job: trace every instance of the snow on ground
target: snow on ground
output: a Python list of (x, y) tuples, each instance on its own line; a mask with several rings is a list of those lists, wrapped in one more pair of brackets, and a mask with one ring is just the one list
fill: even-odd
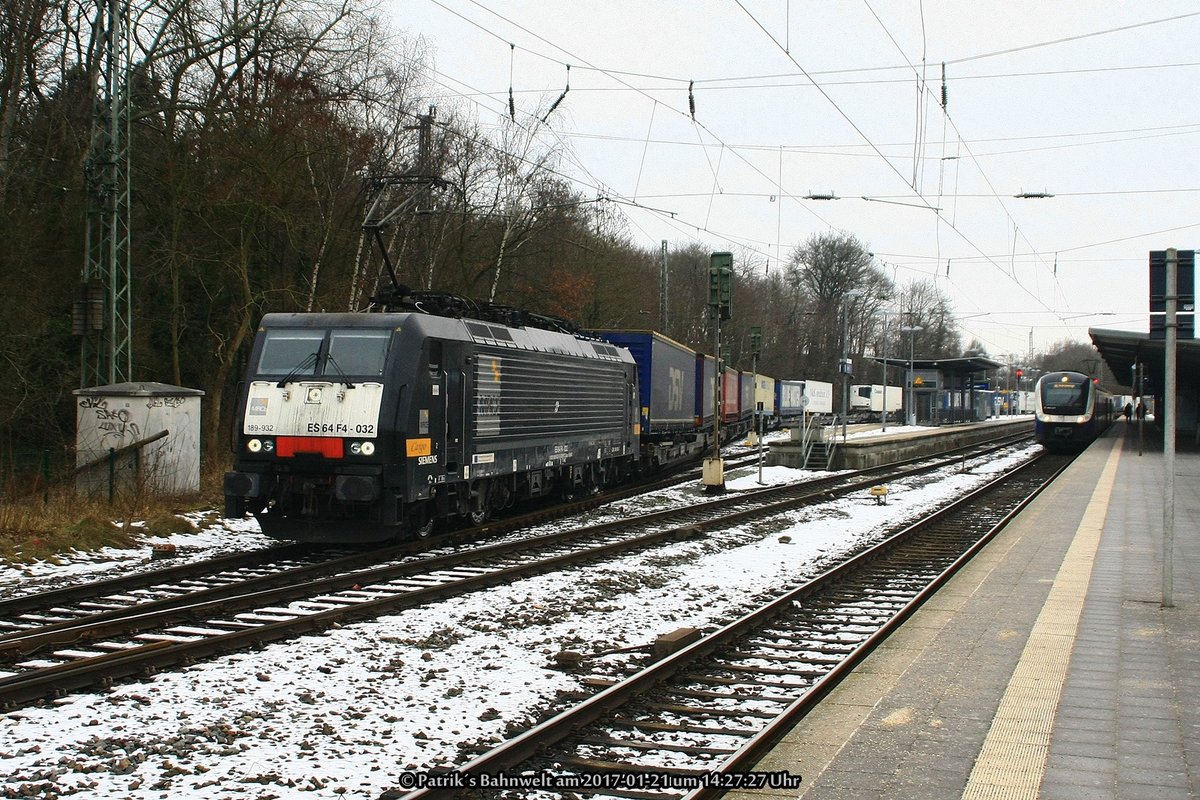
[[(373, 797), (397, 784), (400, 771), (460, 763), (462, 745), (487, 746), (536, 721), (531, 715), (553, 708), (556, 694), (583, 688), (578, 675), (553, 669), (553, 655), (566, 648), (593, 657), (585, 666), (605, 673), (637, 656), (609, 651), (651, 643), (656, 636), (686, 625), (711, 629), (752, 606), (757, 596), (778, 593), (815, 575), (833, 558), (1033, 455), (1031, 448), (963, 473), (947, 468), (937, 480), (926, 477), (891, 485), (887, 506), (863, 495), (793, 512), (771, 524), (758, 523), (585, 567), (535, 577), (372, 621), (208, 662), (142, 682), (122, 684), (105, 694), (77, 694), (46, 708), (23, 709), (0, 716), (0, 797), (168, 798), (270, 798)], [(698, 484), (663, 491), (638, 504), (695, 503), (705, 498)], [(758, 468), (745, 466), (727, 474), (728, 490), (758, 489)], [(763, 468), (763, 483), (787, 482), (812, 475), (781, 467)]]
[(170, 537), (144, 537), (142, 546), (133, 548), (106, 547), (92, 552), (74, 551), (57, 555), (55, 560), (12, 564), (0, 562), (0, 599), (49, 590), (62, 586), (99, 580), (119, 575), (159, 569), (169, 565), (152, 559), (152, 545), (169, 542), (177, 547), (177, 555), (169, 564), (205, 560), (227, 553), (267, 548), (278, 543), (261, 534), (256, 521), (217, 518), (205, 513), (188, 513), (180, 516), (199, 528), (195, 532), (174, 534)]

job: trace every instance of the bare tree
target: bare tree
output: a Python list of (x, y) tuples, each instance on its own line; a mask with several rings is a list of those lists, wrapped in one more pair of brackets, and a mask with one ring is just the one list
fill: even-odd
[[(949, 301), (932, 280), (924, 280), (909, 284), (898, 293), (898, 307), (902, 325), (921, 327), (920, 331), (915, 332), (915, 349), (925, 358), (955, 357), (962, 355), (961, 335), (958, 330), (953, 311)], [(896, 343), (902, 342), (907, 348), (908, 338), (897, 333)]]
[[(786, 267), (786, 277), (795, 287), (794, 303), (797, 315), (804, 315), (803, 324), (799, 324), (807, 351), (803, 364), (807, 377), (833, 381), (837, 375), (836, 366), (842, 350), (861, 354), (875, 310), (891, 290), (890, 283), (863, 243), (850, 233), (829, 232), (814, 235), (794, 250)], [(844, 328), (849, 330), (850, 340), (843, 348), (842, 336)]]
[(558, 148), (545, 146), (537, 135), (536, 129), (504, 121), (495, 145), (493, 161), (494, 172), (491, 179), (490, 201), (483, 211), (499, 220), (494, 256), (488, 268), (489, 277), (487, 299), (495, 301), (507, 260), (530, 240), (544, 210), (537, 202), (540, 188), (556, 165), (559, 154)]

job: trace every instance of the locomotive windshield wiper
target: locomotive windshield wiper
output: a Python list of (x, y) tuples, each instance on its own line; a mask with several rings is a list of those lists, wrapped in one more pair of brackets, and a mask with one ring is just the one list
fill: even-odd
[(283, 388), (304, 369), (308, 367), (315, 366), (318, 356), (315, 351), (309, 355), (276, 384), (277, 388)]
[(326, 353), (326, 366), (332, 365), (342, 379), (342, 382), (346, 389), (350, 389), (355, 388), (354, 384), (350, 381), (348, 377), (337, 362), (332, 353)]

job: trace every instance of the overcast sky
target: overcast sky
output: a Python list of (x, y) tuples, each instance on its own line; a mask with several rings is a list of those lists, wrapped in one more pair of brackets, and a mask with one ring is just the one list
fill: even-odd
[[(832, 228), (855, 234), (900, 283), (932, 277), (951, 300), (965, 335), (981, 340), (993, 356), (1039, 350), (1065, 339), (1087, 340), (1087, 327), (1147, 329), (1147, 251), (1200, 244), (1200, 119), (1195, 88), (1200, 72), (1200, 6), (1193, 2), (850, 0), (634, 0), (388, 0), (396, 25), (408, 37), (422, 36), (433, 60), (435, 103), (470, 109), (486, 127), (508, 114), (508, 87), (513, 87), (518, 121), (571, 149), (562, 169), (585, 195), (617, 198), (637, 243), (652, 248), (698, 242), (715, 250), (749, 248), (773, 271), (799, 242)], [(570, 90), (543, 126), (537, 118), (566, 87), (569, 65)], [(941, 108), (943, 61), (948, 105)], [(1054, 197), (1016, 198), (1022, 193), (1046, 193)], [(832, 193), (838, 200), (804, 199)]]

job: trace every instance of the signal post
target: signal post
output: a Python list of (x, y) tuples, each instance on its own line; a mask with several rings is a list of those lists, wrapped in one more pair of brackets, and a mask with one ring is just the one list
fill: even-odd
[(717, 252), (710, 255), (709, 284), (709, 306), (712, 312), (714, 325), (714, 348), (715, 364), (714, 387), (714, 427), (713, 454), (703, 460), (702, 476), (705, 492), (711, 494), (725, 493), (723, 461), (720, 455), (723, 364), (721, 357), (720, 334), (720, 321), (732, 318), (732, 254), (727, 252)]

